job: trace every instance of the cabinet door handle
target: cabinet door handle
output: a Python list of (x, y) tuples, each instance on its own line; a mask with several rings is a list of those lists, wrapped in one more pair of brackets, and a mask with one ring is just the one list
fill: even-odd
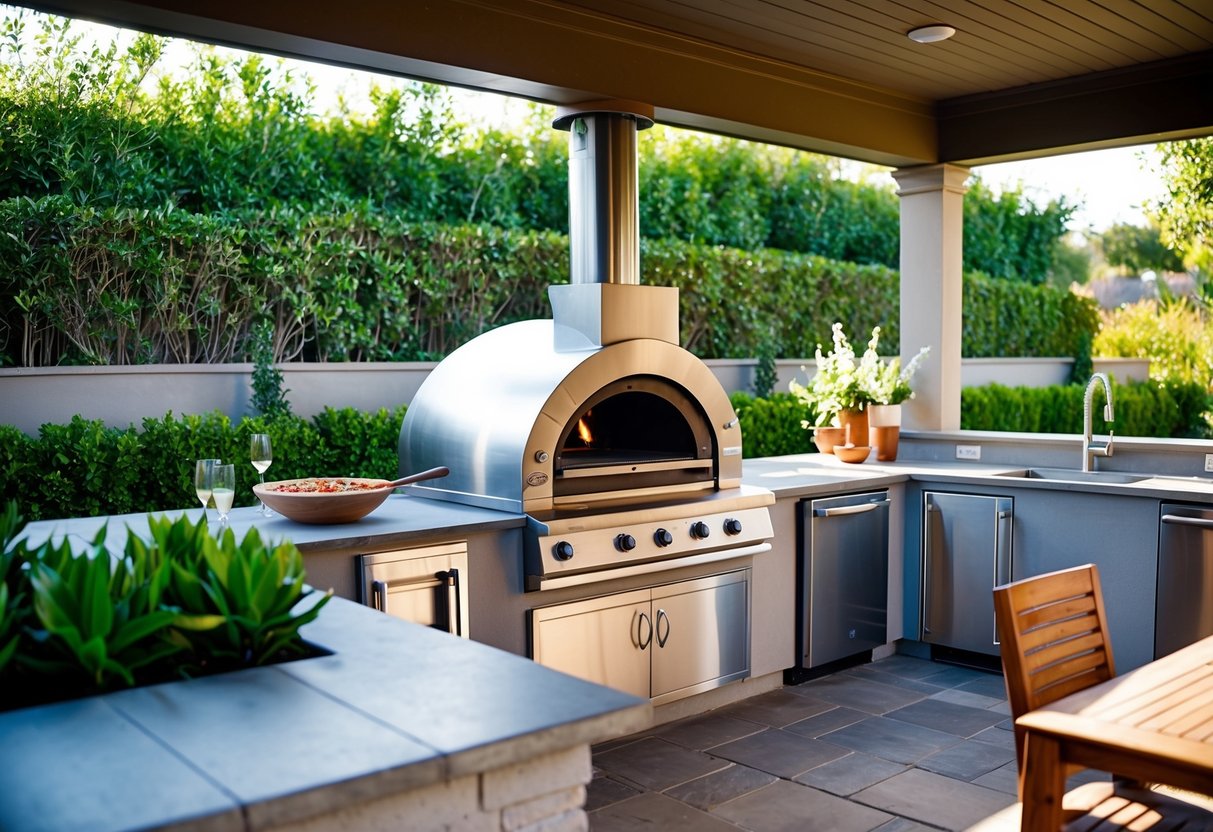
[[(1010, 526), (1012, 518), (1012, 512), (1007, 510), (999, 510), (996, 516), (996, 539), (994, 573), (995, 587), (1010, 582), (1012, 569), (1012, 553), (1010, 541)], [(992, 645), (1000, 647), (997, 618), (995, 618)]]
[(927, 502), (924, 507), (925, 511), (925, 519), (923, 533), (923, 580), (921, 617), (923, 634), (928, 635), (932, 634), (929, 621), (930, 603), (931, 560), (933, 552), (931, 528), (938, 513), (938, 509), (934, 504)]
[(812, 514), (816, 517), (826, 517), (852, 515), (870, 512), (882, 506), (886, 506), (890, 504), (890, 500), (882, 500), (856, 505), (831, 508), (814, 509)]
[(1168, 524), (1186, 525), (1213, 530), (1213, 519), (1207, 519), (1178, 515), (1166, 514), (1161, 517), (1161, 523)]
[(436, 577), (447, 586), (447, 632), (462, 637), (461, 591), (459, 570), (455, 567), (443, 572), (436, 573)]
[[(651, 621), (646, 613), (639, 613), (637, 623), (637, 644), (641, 650), (645, 650), (651, 644), (653, 635), (653, 629)], [(642, 637), (641, 632), (641, 624), (647, 625), (647, 631)]]
[(374, 580), (371, 585), (371, 606), (377, 610), (386, 613), (388, 587), (386, 581)]
[[(658, 646), (663, 648), (668, 640), (670, 633), (670, 623), (669, 618), (664, 609), (659, 608), (657, 612), (656, 621), (657, 640)], [(663, 620), (665, 624), (665, 632), (663, 636), (661, 627)]]

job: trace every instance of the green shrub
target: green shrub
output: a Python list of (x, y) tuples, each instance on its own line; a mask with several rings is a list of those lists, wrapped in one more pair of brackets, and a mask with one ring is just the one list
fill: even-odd
[(144, 418), (141, 428), (114, 429), (76, 415), (67, 425), (43, 425), (37, 438), (31, 438), (13, 428), (0, 425), (0, 500), (15, 500), (29, 519), (140, 513), (198, 506), (193, 485), (194, 459), (216, 457), (235, 463), (237, 474), (237, 505), (253, 505), (256, 501), (251, 489), (259, 479), (250, 462), (249, 441), (252, 433), (270, 433), (275, 457), (269, 473), (272, 480), (319, 476), (365, 476), (394, 479), (397, 464), (397, 447), (405, 407), (395, 409), (364, 413), (349, 409), (327, 409), (310, 420), (291, 415), (246, 417), (235, 424), (222, 413)]
[(0, 710), (102, 692), (117, 688), (249, 667), (306, 655), (310, 651), (298, 630), (317, 616), (331, 593), (310, 604), (300, 604), (315, 592), (305, 587), (301, 553), (289, 542), (268, 548), (253, 530), (238, 544), (229, 528), (217, 541), (202, 522), (149, 517), (150, 541), (130, 535), (120, 555), (107, 549), (105, 527), (89, 545), (76, 548), (65, 539), (31, 547), (16, 538), (23, 527), (15, 502), (9, 501), (0, 521), (0, 610)]
[[(1009, 387), (993, 384), (983, 387), (971, 387), (962, 389), (961, 428), (967, 430), (1055, 433), (1081, 433), (1084, 387), (1080, 385), (1041, 387)], [(1201, 385), (1147, 383), (1113, 384), (1115, 422), (1105, 424), (1102, 419), (1102, 406), (1093, 410), (1093, 424), (1096, 432), (1106, 432), (1111, 428), (1120, 436), (1213, 438), (1213, 427), (1209, 420), (1213, 413), (1213, 399)]]
[(735, 392), (729, 397), (739, 419), (742, 431), (744, 459), (812, 452), (816, 452), (811, 432), (801, 426), (806, 417), (806, 408), (789, 393), (775, 393), (766, 398), (757, 398), (743, 392)]
[(1101, 356), (1151, 358), (1150, 377), (1158, 381), (1193, 382), (1213, 391), (1213, 322), (1208, 308), (1186, 299), (1163, 301), (1145, 300), (1103, 313), (1103, 324), (1094, 341), (1094, 353)]

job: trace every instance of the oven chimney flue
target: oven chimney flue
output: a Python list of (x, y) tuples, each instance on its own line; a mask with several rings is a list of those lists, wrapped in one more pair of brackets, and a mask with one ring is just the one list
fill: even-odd
[(637, 132), (653, 125), (653, 107), (637, 102), (613, 100), (589, 102), (559, 109), (553, 127), (569, 132), (569, 227), (572, 284), (640, 284)]

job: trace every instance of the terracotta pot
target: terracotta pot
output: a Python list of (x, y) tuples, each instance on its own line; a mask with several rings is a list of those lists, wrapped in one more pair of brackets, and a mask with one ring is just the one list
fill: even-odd
[(869, 442), (876, 450), (876, 461), (896, 461), (897, 456), (900, 430), (899, 426), (877, 426), (869, 428), (870, 438)]
[(839, 427), (817, 427), (813, 429), (814, 431), (814, 442), (818, 449), (821, 453), (832, 454), (834, 446), (844, 444), (845, 440), (844, 429)]
[[(869, 425), (868, 412), (864, 410), (843, 410), (838, 415), (840, 425), (844, 430), (844, 439), (839, 444), (849, 443), (862, 446), (869, 438)], [(849, 425), (850, 432), (848, 437), (845, 432)]]

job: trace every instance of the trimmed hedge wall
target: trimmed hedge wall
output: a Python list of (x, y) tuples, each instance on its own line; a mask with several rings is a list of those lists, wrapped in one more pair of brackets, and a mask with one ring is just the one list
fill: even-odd
[(254, 433), (270, 433), (276, 460), (266, 474), (270, 481), (313, 476), (364, 476), (391, 479), (397, 477), (399, 436), (405, 408), (401, 408), (365, 413), (350, 409), (327, 409), (310, 420), (294, 416), (244, 418), (237, 423), (220, 413), (144, 419), (141, 428), (116, 429), (76, 416), (66, 425), (43, 424), (37, 438), (29, 437), (14, 427), (0, 425), (0, 504), (15, 499), (27, 520), (146, 512), (199, 506), (192, 483), (195, 458), (219, 458), (237, 465), (237, 505), (252, 505), (255, 501), (251, 489), (258, 479), (249, 459), (249, 436)]
[[(509, 322), (549, 316), (546, 287), (568, 281), (567, 237), (552, 232), (512, 231), (490, 226), (411, 223), (375, 212), (305, 213), (287, 208), (267, 213), (197, 215), (173, 207), (150, 211), (80, 208), (64, 197), (0, 200), (0, 289), (0, 365), (199, 363), (250, 360), (249, 330), (263, 319), (274, 323), (274, 361), (436, 360), (487, 329)], [(860, 342), (879, 324), (884, 344), (898, 344), (899, 276), (895, 270), (770, 249), (751, 251), (671, 241), (642, 240), (644, 282), (680, 288), (682, 344), (701, 358), (743, 358), (772, 352), (789, 357), (812, 357), (817, 343), (829, 343), (831, 323), (839, 319)], [(1093, 302), (1061, 290), (969, 274), (964, 278), (965, 356), (1084, 356), (1099, 323)]]

